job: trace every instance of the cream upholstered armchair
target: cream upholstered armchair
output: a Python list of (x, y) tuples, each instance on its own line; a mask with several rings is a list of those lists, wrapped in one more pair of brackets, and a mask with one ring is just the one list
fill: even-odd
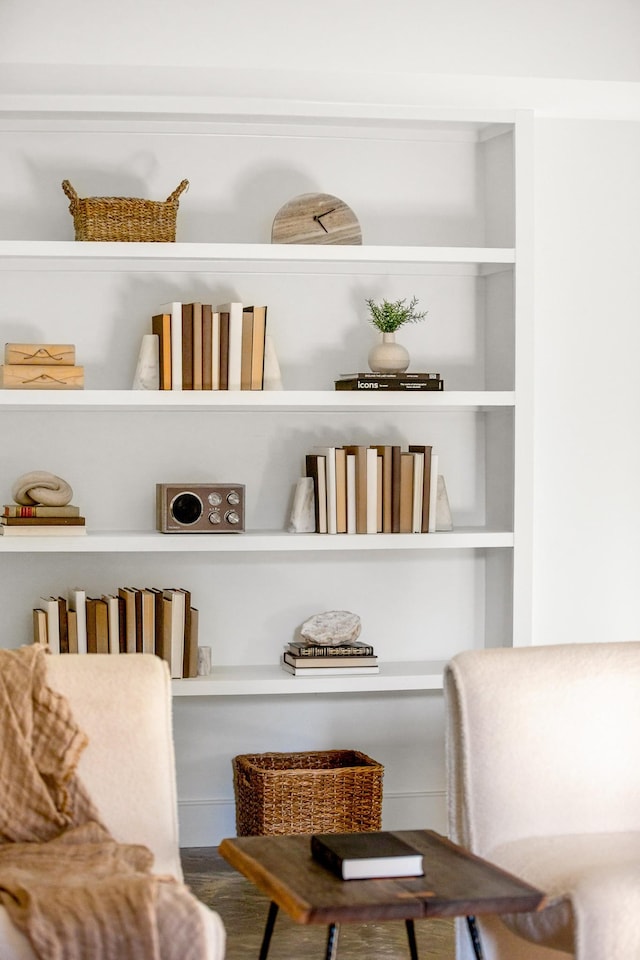
[[(67, 698), (77, 723), (89, 736), (89, 744), (82, 753), (78, 771), (106, 826), (117, 841), (146, 845), (154, 855), (154, 872), (183, 879), (179, 853), (176, 782), (172, 728), (172, 707), (169, 675), (164, 661), (152, 656), (69, 655), (47, 657), (47, 683)], [(0, 957), (4, 960), (34, 960), (35, 955), (28, 941), (10, 922), (4, 908), (0, 908)], [(225, 947), (225, 934), (222, 922), (216, 913), (199, 903), (206, 934), (206, 960), (223, 960)]]
[[(640, 642), (561, 645), (465, 652), (453, 658), (445, 671), (449, 813), (452, 838), (548, 893), (547, 906), (537, 913), (503, 918), (478, 918), (486, 960), (552, 960), (574, 956), (581, 960), (624, 960), (640, 957), (640, 679)], [(457, 957), (471, 957), (465, 933), (459, 929)]]

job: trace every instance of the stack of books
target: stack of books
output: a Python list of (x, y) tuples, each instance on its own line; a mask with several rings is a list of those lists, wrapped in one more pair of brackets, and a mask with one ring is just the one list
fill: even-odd
[(191, 605), (191, 592), (183, 588), (154, 588), (120, 587), (114, 593), (91, 597), (83, 588), (71, 588), (66, 596), (43, 596), (33, 611), (33, 642), (44, 645), (54, 654), (77, 653), (107, 653), (111, 654), (142, 653), (156, 654), (168, 662), (171, 678), (197, 677), (199, 611)]
[(341, 374), (338, 380), (334, 381), (336, 390), (367, 390), (371, 392), (380, 391), (444, 391), (444, 382), (439, 373), (434, 372), (396, 373), (387, 373), (357, 372), (359, 373)]
[(286, 647), (282, 657), (283, 669), (297, 677), (313, 678), (325, 676), (358, 675), (375, 674), (379, 672), (378, 659), (372, 646), (361, 641), (353, 641), (347, 644), (325, 645), (300, 640), (291, 642)]
[(319, 533), (337, 534), (408, 533), (427, 533), (435, 531), (438, 481), (438, 457), (429, 445), (410, 445), (406, 451), (398, 445), (376, 444), (367, 446), (354, 444), (340, 447), (317, 447), (305, 456), (306, 475), (314, 480), (315, 530)]
[(27, 343), (6, 343), (4, 353), (4, 365), (0, 366), (0, 387), (4, 389), (82, 389), (84, 385), (84, 367), (75, 365), (75, 346), (71, 344)]
[(152, 332), (159, 338), (159, 390), (262, 390), (264, 385), (267, 306), (246, 306), (239, 302), (231, 302), (215, 306), (196, 302), (189, 303), (171, 302), (160, 306), (160, 313), (152, 317)]
[(9, 536), (71, 536), (86, 535), (86, 518), (80, 515), (80, 511), (78, 506), (70, 504), (63, 506), (47, 506), (38, 504), (31, 506), (15, 504), (4, 504), (0, 518), (0, 535)]

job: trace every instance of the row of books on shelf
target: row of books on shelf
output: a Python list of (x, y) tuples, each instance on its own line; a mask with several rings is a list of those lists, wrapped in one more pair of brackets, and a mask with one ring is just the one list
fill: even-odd
[(315, 447), (305, 457), (306, 476), (313, 480), (314, 492), (315, 532), (328, 534), (427, 533), (435, 531), (438, 482), (438, 455), (433, 453), (431, 445), (409, 445), (406, 451), (399, 445), (349, 445), (338, 447)]
[(217, 306), (196, 302), (191, 303), (172, 302), (161, 305), (159, 314), (152, 316), (152, 332), (159, 338), (159, 390), (263, 390), (264, 376), (267, 312), (267, 306), (247, 306), (240, 302), (231, 302)]
[(80, 514), (80, 508), (76, 505), (70, 504), (63, 506), (47, 506), (38, 504), (31, 506), (12, 503), (3, 505), (0, 517), (0, 535), (9, 536), (35, 536), (50, 535), (54, 536), (69, 535), (86, 535), (86, 518)]
[(144, 653), (156, 654), (168, 662), (172, 678), (195, 677), (198, 673), (198, 645), (199, 611), (191, 605), (191, 592), (184, 588), (154, 588), (120, 587), (113, 593), (91, 598), (82, 588), (71, 588), (65, 596), (43, 596), (33, 611), (33, 639), (35, 643), (46, 645), (53, 654), (78, 653), (106, 653), (111, 654)]
[(288, 643), (282, 655), (281, 665), (285, 671), (297, 677), (307, 678), (336, 676), (377, 674), (379, 670), (378, 659), (371, 645), (358, 640), (346, 644), (326, 645), (299, 640)]

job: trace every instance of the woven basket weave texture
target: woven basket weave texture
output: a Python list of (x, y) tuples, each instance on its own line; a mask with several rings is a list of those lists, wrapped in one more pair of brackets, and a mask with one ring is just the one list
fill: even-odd
[(237, 756), (232, 760), (236, 806), (236, 830), (238, 836), (354, 832), (381, 830), (383, 766), (357, 750), (334, 750), (302, 753), (268, 753)]
[(63, 180), (62, 189), (70, 201), (69, 209), (74, 221), (75, 239), (79, 241), (110, 241), (175, 242), (176, 224), (179, 196), (188, 188), (188, 180), (183, 180), (166, 201), (153, 201), (135, 198), (115, 197), (96, 197), (80, 198), (68, 180)]

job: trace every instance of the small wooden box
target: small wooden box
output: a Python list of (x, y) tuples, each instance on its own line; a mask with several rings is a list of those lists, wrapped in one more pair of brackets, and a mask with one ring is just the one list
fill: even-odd
[(84, 389), (84, 368), (80, 366), (53, 366), (17, 364), (6, 365), (0, 366), (0, 388), (5, 389)]
[(5, 343), (4, 360), (5, 364), (61, 366), (74, 366), (76, 361), (75, 344), (29, 343)]

